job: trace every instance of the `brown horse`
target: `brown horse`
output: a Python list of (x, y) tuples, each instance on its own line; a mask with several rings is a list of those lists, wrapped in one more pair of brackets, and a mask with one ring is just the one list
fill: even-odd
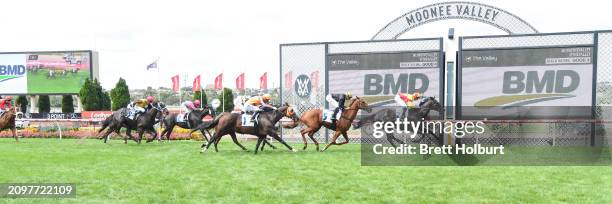
[(16, 134), (16, 128), (15, 124), (16, 112), (15, 108), (10, 108), (8, 111), (4, 112), (4, 113), (0, 118), (0, 131), (7, 129), (10, 129), (12, 133), (13, 136), (17, 142), (19, 142), (18, 138)]
[[(313, 109), (305, 112), (301, 117), (299, 121), (307, 127), (300, 131), (301, 133), (304, 144), (304, 151), (307, 147), (307, 140), (305, 136), (306, 133), (316, 146), (317, 151), (319, 151), (319, 146), (318, 142), (314, 139), (313, 135), (323, 126), (331, 130), (335, 131), (330, 143), (326, 145), (326, 147), (322, 150), (324, 151), (332, 145), (342, 145), (348, 143), (349, 139), (348, 138), (347, 132), (350, 128), (353, 121), (356, 117), (359, 110), (363, 110), (371, 112), (371, 109), (368, 105), (363, 99), (357, 97), (351, 101), (349, 107), (344, 109), (339, 120), (337, 120), (334, 128), (332, 124), (322, 120), (323, 110), (321, 109)], [(341, 135), (344, 137), (345, 141), (341, 143), (336, 143), (336, 139)]]
[(287, 144), (276, 132), (277, 130), (275, 126), (283, 117), (291, 118), (295, 123), (298, 119), (292, 107), (288, 104), (284, 104), (284, 105), (276, 109), (270, 111), (262, 112), (259, 115), (257, 125), (252, 127), (250, 126), (242, 126), (241, 119), (241, 114), (237, 113), (223, 113), (213, 121), (205, 123), (197, 128), (200, 129), (208, 129), (214, 126), (215, 130), (215, 133), (208, 142), (203, 144), (201, 152), (207, 151), (211, 144), (215, 144), (215, 150), (217, 151), (216, 145), (221, 137), (225, 135), (230, 135), (234, 143), (242, 149), (245, 150), (247, 149), (239, 143), (236, 137), (236, 133), (247, 134), (253, 135), (258, 137), (258, 139), (255, 150), (256, 155), (262, 142), (264, 142), (267, 136), (274, 138), (290, 150), (295, 151), (292, 147)]

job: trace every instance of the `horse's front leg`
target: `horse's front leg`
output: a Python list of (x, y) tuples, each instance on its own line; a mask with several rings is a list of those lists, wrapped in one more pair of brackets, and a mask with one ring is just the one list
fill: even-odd
[(155, 129), (153, 128), (148, 129), (147, 131), (152, 137), (147, 139), (146, 143), (147, 141), (147, 143), (151, 142), (155, 139), (158, 139), (158, 141), (162, 141), (158, 138), (158, 135)]
[(12, 134), (16, 141), (17, 142), (19, 142), (19, 140), (16, 134), (16, 129), (17, 128), (13, 127), (11, 129)]
[(290, 146), (281, 138), (280, 138), (278, 134), (275, 134), (277, 133), (272, 131), (268, 133), (269, 135), (278, 141), (285, 146), (291, 151), (295, 152), (298, 151), (294, 149)]
[[(131, 133), (131, 129), (129, 126), (126, 131), (126, 134), (129, 138), (138, 143), (138, 142), (137, 138), (133, 137)], [(127, 138), (124, 138), (126, 145), (127, 143)]]
[(136, 131), (138, 131), (138, 144), (141, 144), (141, 141), (144, 135), (145, 130), (142, 128), (140, 128)]
[[(208, 130), (205, 131), (204, 129), (199, 129), (201, 133), (204, 140), (204, 141), (208, 141), (208, 137), (206, 136), (206, 132), (208, 132)], [(209, 133), (208, 133), (209, 135), (211, 134)]]

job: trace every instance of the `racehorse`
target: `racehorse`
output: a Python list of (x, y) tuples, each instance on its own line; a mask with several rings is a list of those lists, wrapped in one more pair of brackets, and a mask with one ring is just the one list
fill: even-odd
[(239, 143), (236, 137), (236, 133), (255, 135), (258, 139), (255, 150), (255, 154), (256, 154), (262, 142), (266, 142), (266, 137), (270, 136), (278, 141), (292, 151), (296, 151), (291, 147), (276, 133), (277, 130), (274, 125), (284, 117), (291, 118), (295, 123), (298, 119), (292, 107), (287, 103), (276, 109), (269, 111), (259, 113), (257, 125), (253, 126), (242, 126), (241, 115), (240, 113), (223, 113), (211, 122), (206, 123), (197, 128), (206, 128), (215, 127), (215, 133), (207, 143), (203, 143), (201, 153), (207, 151), (211, 144), (215, 143), (215, 151), (217, 151), (217, 141), (223, 136), (229, 134), (232, 138), (233, 142), (246, 152), (247, 149)]
[[(410, 109), (408, 114), (407, 121), (420, 121), (429, 120), (429, 112), (432, 110), (442, 113), (443, 109), (442, 105), (433, 97), (424, 97), (424, 99), (419, 103), (419, 107), (414, 109)], [(389, 122), (393, 123), (396, 119), (396, 111), (391, 108), (385, 108), (380, 110), (373, 114), (366, 116), (362, 117), (360, 121), (353, 125), (353, 128), (357, 129), (365, 125), (371, 124), (375, 122)], [(387, 140), (393, 147), (397, 147), (394, 141), (401, 144), (404, 144), (404, 142), (396, 137), (392, 134), (386, 133)], [(405, 110), (399, 118), (402, 119), (406, 117)], [(420, 142), (424, 137), (420, 137), (416, 142)], [(408, 126), (408, 128), (412, 128), (412, 126)]]
[(0, 118), (0, 131), (7, 129), (10, 129), (14, 138), (15, 138), (16, 142), (19, 142), (18, 138), (16, 134), (16, 128), (15, 124), (16, 112), (15, 107), (11, 108), (7, 111), (3, 113), (3, 114)]
[[(326, 147), (322, 150), (324, 151), (332, 145), (342, 145), (348, 143), (349, 139), (347, 133), (353, 121), (356, 117), (359, 110), (364, 110), (371, 113), (371, 109), (368, 105), (367, 102), (357, 96), (355, 99), (352, 99), (348, 108), (345, 108), (335, 126), (328, 122), (323, 121), (323, 109), (314, 109), (307, 111), (303, 114), (299, 120), (299, 122), (303, 123), (306, 127), (300, 131), (303, 139), (304, 145), (303, 149), (305, 150), (307, 147), (307, 140), (305, 136), (307, 134), (316, 146), (316, 150), (319, 151), (319, 145), (313, 136), (321, 127), (325, 127), (331, 130), (335, 131), (330, 143), (326, 145)], [(345, 141), (341, 143), (336, 143), (336, 139), (341, 135), (344, 137)]]
[[(126, 108), (122, 108), (116, 111), (104, 121), (102, 127), (98, 132), (99, 133), (108, 127), (108, 130), (99, 139), (104, 139), (104, 143), (107, 143), (108, 137), (112, 132), (114, 132), (121, 136), (120, 131), (121, 127), (126, 127), (127, 129), (126, 133), (128, 137), (138, 143), (139, 143), (145, 130), (155, 137), (152, 138), (158, 138), (157, 133), (153, 127), (156, 123), (162, 119), (164, 114), (168, 112), (164, 103), (159, 103), (152, 106), (152, 108), (146, 112), (137, 116), (136, 120), (132, 120), (128, 119), (123, 116), (125, 111), (127, 111)], [(131, 134), (131, 129), (136, 129), (139, 134), (139, 138), (134, 138)], [(127, 143), (127, 137), (123, 137), (124, 139), (124, 143)]]
[[(209, 107), (204, 109), (198, 109), (191, 111), (188, 117), (187, 121), (181, 122), (177, 122), (176, 120), (178, 113), (173, 113), (169, 114), (163, 119), (163, 123), (165, 127), (160, 136), (161, 137), (166, 136), (167, 140), (170, 140), (170, 136), (175, 126), (178, 126), (185, 129), (191, 129), (192, 133), (198, 130), (197, 127), (202, 124), (202, 120), (205, 116), (210, 115), (214, 117), (213, 111)], [(208, 129), (199, 129), (201, 132), (205, 141), (208, 141), (205, 131), (212, 136)]]

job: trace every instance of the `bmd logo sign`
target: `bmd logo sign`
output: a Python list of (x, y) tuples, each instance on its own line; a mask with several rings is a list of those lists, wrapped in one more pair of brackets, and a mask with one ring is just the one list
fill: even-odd
[(572, 48), (544, 48), (505, 50), (465, 51), (463, 57), (462, 80), (462, 87), (463, 106), (488, 107), (500, 106), (504, 107), (515, 106), (590, 106), (592, 99), (592, 77), (593, 73), (592, 54), (592, 47), (574, 47)]
[(440, 56), (439, 52), (405, 52), (403, 53), (377, 53), (332, 55), (328, 58), (331, 63), (329, 75), (329, 85), (330, 93), (339, 93), (350, 92), (359, 96), (367, 97), (371, 102), (392, 102), (391, 97), (398, 93), (413, 93), (418, 91), (429, 96), (440, 97)]
[(22, 77), (26, 75), (26, 69), (24, 65), (0, 65), (0, 82)]
[(537, 71), (529, 71), (525, 72), (517, 71), (509, 71), (504, 73), (504, 78), (502, 88), (502, 93), (507, 95), (491, 97), (476, 102), (475, 106), (498, 106), (502, 105), (509, 106), (519, 106), (551, 100), (574, 97), (576, 96), (571, 93), (577, 89), (580, 82), (580, 77), (577, 72), (570, 70), (548, 70), (539, 75)]

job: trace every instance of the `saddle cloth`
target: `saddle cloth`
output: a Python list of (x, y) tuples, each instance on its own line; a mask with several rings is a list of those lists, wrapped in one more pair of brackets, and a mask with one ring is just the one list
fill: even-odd
[(181, 122), (185, 122), (185, 119), (186, 113), (181, 113), (177, 114), (175, 121), (180, 123)]
[(255, 124), (252, 120), (253, 115), (244, 113), (242, 114), (241, 115), (241, 125), (247, 127), (253, 127)]
[[(328, 122), (331, 123), (332, 121), (332, 117), (334, 110), (323, 110), (322, 119), (324, 122)], [(336, 116), (336, 119), (339, 119), (341, 117), (342, 111), (341, 109)]]

